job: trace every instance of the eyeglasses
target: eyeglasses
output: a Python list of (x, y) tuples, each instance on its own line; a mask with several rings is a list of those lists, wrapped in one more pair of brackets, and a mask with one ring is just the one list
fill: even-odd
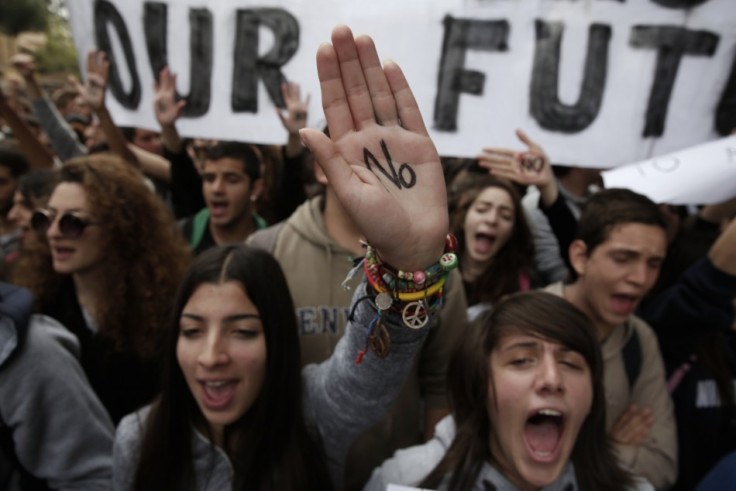
[[(86, 227), (93, 225), (99, 225), (99, 222), (90, 221), (84, 219), (74, 212), (68, 212), (58, 217), (58, 227), (61, 234), (64, 238), (76, 238), (82, 235)], [(31, 220), (31, 227), (37, 234), (45, 235), (56, 219), (56, 215), (47, 210), (38, 210), (33, 213)]]

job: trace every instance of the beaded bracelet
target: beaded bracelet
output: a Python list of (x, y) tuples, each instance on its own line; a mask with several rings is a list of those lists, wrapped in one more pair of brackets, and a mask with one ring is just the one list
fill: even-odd
[[(452, 234), (447, 234), (444, 253), (439, 261), (423, 271), (405, 272), (382, 262), (375, 249), (363, 242), (366, 253), (362, 263), (367, 281), (368, 298), (374, 295), (373, 305), (377, 308), (377, 314), (367, 328), (365, 347), (358, 354), (355, 363), (360, 364), (369, 348), (381, 359), (389, 354), (391, 345), (390, 336), (383, 322), (383, 312), (391, 311), (401, 315), (404, 325), (413, 329), (422, 329), (439, 309), (443, 300), (443, 289), (451, 270), (457, 267), (457, 258), (454, 253), (458, 242)], [(360, 267), (359, 263), (348, 275), (347, 281), (355, 275)]]
[[(432, 265), (424, 271), (407, 272), (396, 269), (380, 260), (375, 250), (369, 244), (364, 244), (366, 251), (364, 266), (366, 276), (376, 290), (384, 291), (389, 290), (401, 293), (419, 293), (427, 290), (436, 283), (451, 270), (457, 267), (458, 261), (454, 251), (458, 243), (452, 234), (447, 234), (445, 251), (438, 263)], [(378, 286), (383, 283), (384, 287)]]

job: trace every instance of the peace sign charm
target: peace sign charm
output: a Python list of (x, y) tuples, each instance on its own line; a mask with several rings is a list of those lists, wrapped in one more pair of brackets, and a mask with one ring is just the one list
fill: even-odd
[(425, 303), (422, 301), (415, 301), (407, 304), (403, 309), (402, 316), (403, 321), (406, 326), (413, 329), (420, 329), (428, 323), (429, 319), (429, 315)]

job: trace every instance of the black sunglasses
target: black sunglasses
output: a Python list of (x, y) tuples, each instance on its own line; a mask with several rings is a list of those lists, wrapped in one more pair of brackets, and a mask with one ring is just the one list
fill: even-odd
[[(60, 216), (58, 223), (58, 227), (61, 234), (64, 238), (76, 238), (81, 236), (87, 226), (95, 225), (99, 225), (99, 222), (95, 222), (84, 219), (74, 212), (68, 212)], [(47, 210), (38, 210), (33, 213), (31, 220), (31, 227), (37, 234), (45, 235), (56, 218), (56, 215)]]

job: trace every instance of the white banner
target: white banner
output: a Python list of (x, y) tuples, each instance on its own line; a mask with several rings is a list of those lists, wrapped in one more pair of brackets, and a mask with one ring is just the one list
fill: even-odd
[(610, 167), (665, 154), (715, 139), (736, 125), (736, 18), (733, 0), (360, 0), (210, 0), (143, 1), (139, 0), (67, 0), (77, 49), (82, 55), (97, 45), (108, 51), (115, 66), (107, 102), (118, 124), (157, 128), (152, 109), (154, 75), (166, 63), (178, 74), (179, 92), (188, 98), (188, 112), (177, 125), (183, 135), (281, 144), (287, 139), (274, 107), (280, 99), (279, 82), (283, 79), (297, 81), (311, 97), (309, 125), (317, 127), (324, 125), (314, 57), (319, 43), (328, 41), (333, 25), (347, 23), (356, 34), (367, 33), (375, 39), (380, 55), (398, 61), (414, 90), (431, 135), (443, 155), (474, 156), (485, 146), (518, 146), (513, 129), (522, 128), (547, 151), (554, 162), (590, 167)]
[(624, 187), (645, 195), (657, 203), (682, 204), (711, 204), (725, 201), (736, 196), (736, 134), (728, 137), (681, 151), (603, 172), (602, 175), (606, 189)]

